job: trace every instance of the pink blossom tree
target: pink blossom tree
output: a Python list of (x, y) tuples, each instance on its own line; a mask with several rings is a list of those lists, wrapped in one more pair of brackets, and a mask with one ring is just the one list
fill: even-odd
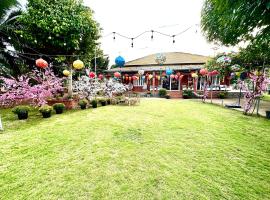
[(50, 68), (47, 68), (43, 71), (34, 70), (27, 74), (21, 76), (17, 78), (11, 77), (10, 78), (0, 77), (3, 83), (2, 84), (0, 96), (0, 106), (5, 107), (10, 107), (18, 104), (27, 103), (34, 106), (40, 106), (47, 103), (46, 99), (53, 96), (55, 94), (62, 91), (63, 89), (62, 83), (63, 79), (56, 76)]

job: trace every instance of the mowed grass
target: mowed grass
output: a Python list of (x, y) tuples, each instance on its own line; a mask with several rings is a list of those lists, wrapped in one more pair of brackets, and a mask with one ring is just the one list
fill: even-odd
[(62, 115), (54, 115), (49, 119), (41, 119), (39, 114), (33, 113), (28, 121), (18, 121), (9, 110), (2, 110), (2, 119), (6, 130), (0, 134), (0, 199), (10, 200), (15, 199), (116, 199), (226, 199), (270, 199), (270, 121), (263, 118), (249, 117), (239, 112), (203, 103), (185, 100), (144, 99), (139, 106), (130, 107), (126, 106), (109, 106), (81, 111), (69, 111)]

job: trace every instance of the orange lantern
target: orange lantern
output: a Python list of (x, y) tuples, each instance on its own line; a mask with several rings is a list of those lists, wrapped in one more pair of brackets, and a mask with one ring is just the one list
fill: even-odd
[(36, 62), (36, 66), (42, 69), (46, 68), (47, 66), (48, 68), (48, 64), (44, 59), (40, 58), (41, 59), (37, 59)]

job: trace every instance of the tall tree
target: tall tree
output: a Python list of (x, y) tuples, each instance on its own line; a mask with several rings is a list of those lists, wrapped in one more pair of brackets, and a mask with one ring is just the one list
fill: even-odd
[[(249, 59), (259, 59), (259, 63), (263, 60), (269, 60), (270, 32), (270, 0), (205, 0), (201, 16), (201, 24), (202, 28), (208, 40), (212, 42), (220, 43), (224, 45), (235, 45), (243, 41), (248, 43), (248, 47), (245, 51), (245, 55), (249, 51)], [(252, 54), (251, 52), (258, 52), (260, 53)]]
[[(90, 8), (83, 5), (81, 0), (29, 0), (27, 5), (26, 12), (22, 14), (18, 21), (18, 24), (16, 32), (20, 40), (24, 47), (24, 53), (35, 54), (39, 53), (51, 62), (55, 62), (55, 66), (54, 70), (59, 71), (59, 63), (71, 64), (73, 60), (79, 58), (84, 61), (92, 60), (94, 56), (94, 49), (98, 48), (96, 42), (100, 36), (100, 30), (99, 25), (93, 18), (93, 12)], [(32, 56), (32, 65), (37, 56)], [(65, 55), (75, 55), (73, 56), (63, 56)], [(58, 55), (64, 55), (62, 56), (56, 56)], [(31, 65), (31, 59), (30, 61), (30, 67)]]

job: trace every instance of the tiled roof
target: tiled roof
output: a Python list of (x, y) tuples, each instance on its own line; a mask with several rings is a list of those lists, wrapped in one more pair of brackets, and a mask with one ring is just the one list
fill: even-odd
[[(166, 56), (166, 61), (163, 65), (191, 64), (203, 64), (207, 62), (210, 58), (210, 57), (199, 55), (187, 53), (179, 52), (170, 52), (166, 53), (161, 53)], [(125, 64), (125, 67), (133, 66), (152, 65), (158, 65), (155, 60), (156, 60), (156, 54), (152, 54), (147, 56), (130, 61)]]

